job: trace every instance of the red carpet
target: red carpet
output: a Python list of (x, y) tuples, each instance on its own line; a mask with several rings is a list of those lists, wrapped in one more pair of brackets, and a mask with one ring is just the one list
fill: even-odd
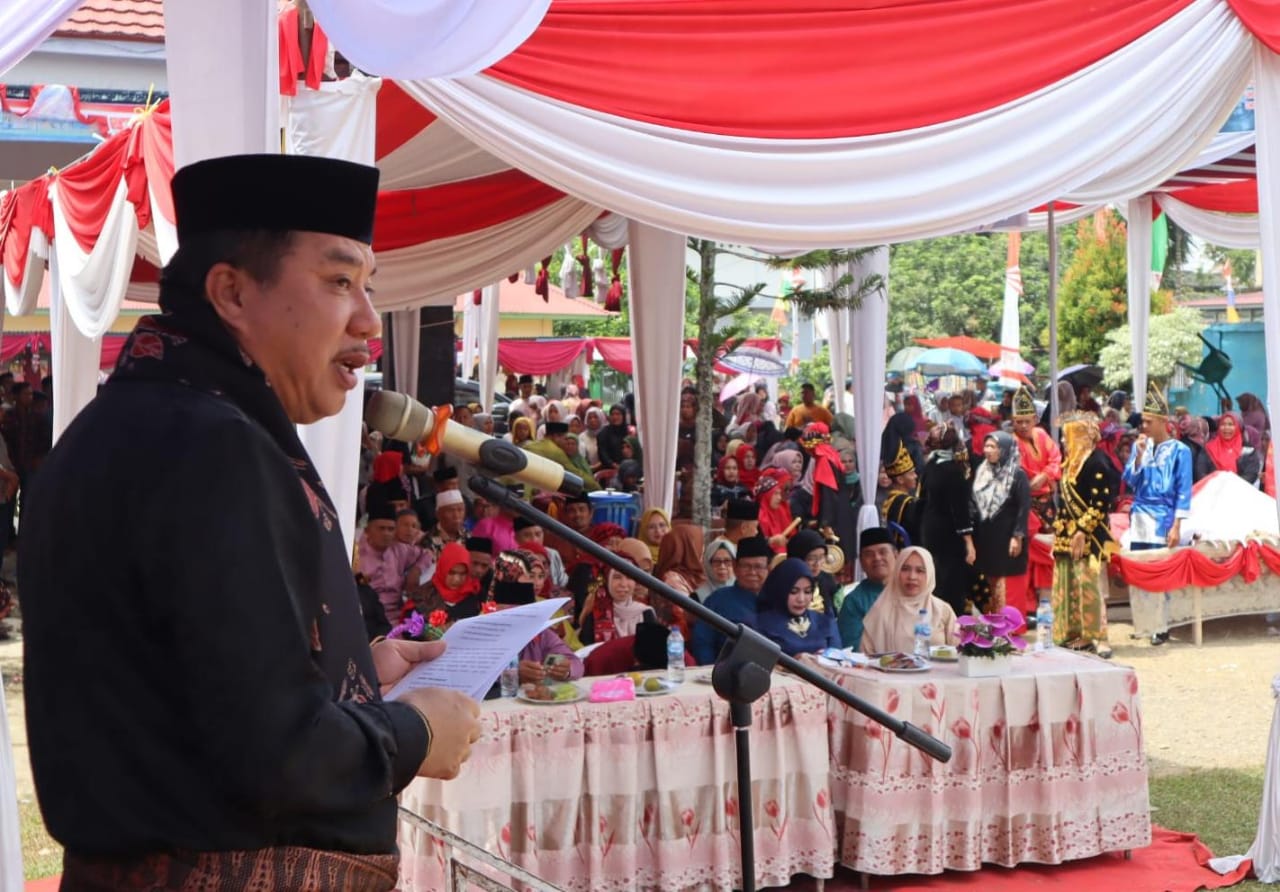
[[(1057, 865), (1023, 865), (1013, 869), (992, 866), (973, 872), (950, 872), (937, 876), (870, 877), (868, 889), (898, 892), (928, 892), (969, 888), (986, 892), (1014, 892), (1020, 890), (1082, 890), (1090, 892), (1194, 892), (1199, 889), (1217, 889), (1234, 885), (1247, 877), (1249, 868), (1247, 861), (1236, 874), (1220, 876), (1206, 866), (1212, 852), (1194, 835), (1154, 827), (1152, 845), (1135, 851), (1127, 862), (1119, 853)], [(858, 875), (841, 867), (835, 879), (826, 883), (827, 892), (853, 892), (860, 889)]]
[[(935, 892), (960, 888), (981, 889), (985, 892), (1017, 892), (1021, 890), (1087, 890), (1091, 892), (1194, 892), (1199, 889), (1218, 889), (1233, 885), (1248, 877), (1249, 865), (1246, 861), (1237, 873), (1221, 877), (1205, 865), (1213, 853), (1194, 835), (1154, 827), (1152, 845), (1134, 852), (1130, 861), (1117, 853), (1059, 865), (1026, 865), (1015, 868), (988, 867), (976, 872), (949, 872), (935, 877), (870, 877), (869, 889), (899, 892)], [(861, 888), (857, 874), (844, 868), (838, 868), (836, 877), (826, 883), (827, 892), (855, 892)], [(60, 876), (26, 882), (25, 892), (57, 892)], [(795, 880), (790, 889), (813, 889), (813, 880)]]

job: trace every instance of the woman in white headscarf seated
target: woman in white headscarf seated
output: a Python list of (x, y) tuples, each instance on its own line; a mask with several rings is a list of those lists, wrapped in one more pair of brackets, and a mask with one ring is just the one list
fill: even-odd
[(932, 633), (930, 645), (954, 645), (956, 638), (956, 614), (947, 603), (933, 595), (936, 580), (933, 560), (928, 551), (919, 547), (908, 547), (899, 556), (884, 590), (866, 615), (860, 649), (862, 653), (912, 652), (915, 640), (914, 631), (919, 611), (928, 608)]

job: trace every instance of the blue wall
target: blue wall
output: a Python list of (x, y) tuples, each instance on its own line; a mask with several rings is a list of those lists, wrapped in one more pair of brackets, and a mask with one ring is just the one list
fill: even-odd
[[(1262, 322), (1223, 324), (1210, 325), (1203, 333), (1207, 340), (1227, 353), (1234, 365), (1224, 384), (1233, 401), (1242, 392), (1254, 392), (1265, 404), (1267, 399), (1265, 347)], [(1189, 390), (1170, 390), (1170, 406), (1185, 405), (1192, 414), (1214, 416), (1219, 413), (1219, 400), (1211, 388), (1199, 382), (1193, 382)]]

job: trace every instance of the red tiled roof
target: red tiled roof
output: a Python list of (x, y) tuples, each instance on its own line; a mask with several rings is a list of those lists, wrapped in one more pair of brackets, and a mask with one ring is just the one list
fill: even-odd
[(87, 0), (55, 31), (55, 36), (137, 40), (161, 42), (164, 38), (163, 0)]
[[(1176, 305), (1197, 308), (1214, 308), (1225, 307), (1227, 302), (1225, 294), (1218, 296), (1181, 301)], [(1246, 306), (1263, 306), (1263, 291), (1238, 293), (1235, 302), (1237, 307)]]

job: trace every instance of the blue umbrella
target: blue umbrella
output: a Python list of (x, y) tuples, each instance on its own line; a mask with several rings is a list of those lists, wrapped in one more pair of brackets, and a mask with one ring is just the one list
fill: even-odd
[(928, 376), (956, 375), (967, 376), (987, 375), (986, 365), (974, 355), (955, 348), (933, 348), (923, 352), (907, 363), (907, 368)]

